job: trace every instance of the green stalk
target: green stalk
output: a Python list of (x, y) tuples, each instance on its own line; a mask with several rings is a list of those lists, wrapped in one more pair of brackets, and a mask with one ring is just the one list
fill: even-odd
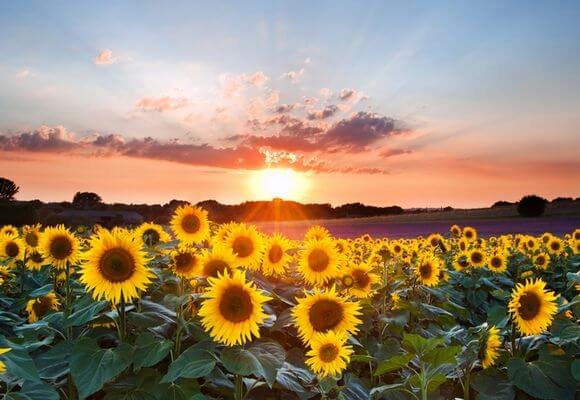
[(465, 383), (463, 388), (464, 390), (464, 400), (470, 400), (470, 369), (468, 369), (466, 373)]
[(126, 321), (125, 304), (125, 300), (123, 292), (121, 292), (120, 303), (118, 311), (119, 313), (120, 336), (120, 342), (124, 342), (126, 338)]
[(181, 298), (184, 292), (184, 287), (183, 278), (180, 277), (178, 288), (179, 303), (176, 308), (176, 321), (177, 325), (176, 330), (174, 353), (174, 357), (178, 357), (180, 353), (181, 347), (181, 335), (182, 331), (181, 322), (183, 311), (183, 307), (181, 302)]
[(235, 376), (235, 388), (234, 399), (237, 400), (243, 400), (244, 396), (243, 395), (243, 380), (241, 375), (237, 374)]

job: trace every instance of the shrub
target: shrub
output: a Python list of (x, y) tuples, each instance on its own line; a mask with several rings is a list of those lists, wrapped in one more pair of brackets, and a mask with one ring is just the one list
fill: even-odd
[(517, 208), (518, 214), (523, 217), (536, 217), (541, 216), (544, 212), (547, 204), (547, 200), (541, 197), (534, 195), (527, 195), (522, 198), (519, 202)]

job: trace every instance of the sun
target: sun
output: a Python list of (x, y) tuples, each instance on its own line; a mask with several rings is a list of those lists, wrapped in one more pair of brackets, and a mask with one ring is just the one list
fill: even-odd
[(307, 188), (307, 178), (302, 174), (300, 174), (291, 169), (283, 169), (269, 168), (255, 172), (250, 183), (253, 191), (258, 198), (263, 199), (281, 198), (286, 199), (292, 199), (297, 200), (303, 196)]

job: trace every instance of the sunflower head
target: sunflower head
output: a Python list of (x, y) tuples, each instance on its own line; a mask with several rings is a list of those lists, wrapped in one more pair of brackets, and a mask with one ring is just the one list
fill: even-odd
[(196, 206), (188, 205), (183, 205), (176, 209), (170, 223), (172, 229), (174, 233), (180, 241), (185, 244), (189, 244), (200, 243), (209, 237), (210, 230), (209, 227), (209, 223), (206, 211)]
[(307, 358), (306, 363), (314, 373), (321, 377), (336, 376), (341, 374), (347, 366), (350, 361), (350, 356), (353, 352), (352, 347), (346, 344), (347, 336), (343, 334), (338, 334), (332, 331), (324, 333), (319, 333), (314, 336), (310, 342), (310, 350), (306, 354)]
[(477, 267), (481, 267), (486, 264), (486, 256), (482, 249), (477, 248), (473, 248), (469, 253), (469, 261), (470, 265), (477, 268)]
[(231, 251), (235, 258), (238, 265), (252, 269), (256, 269), (260, 266), (259, 262), (261, 258), (262, 250), (264, 245), (261, 237), (257, 230), (254, 226), (249, 226), (245, 224), (238, 224), (231, 229), (226, 241), (226, 245)]
[(22, 239), (21, 239), (16, 236), (4, 235), (0, 237), (0, 258), (3, 258), (15, 260), (23, 260), (24, 258), (25, 245)]
[(300, 255), (300, 260), (297, 269), (306, 282), (311, 285), (322, 285), (338, 276), (340, 258), (333, 240), (329, 238), (319, 240), (313, 240), (305, 242), (304, 249)]
[(488, 330), (484, 332), (482, 339), (482, 344), (480, 347), (480, 358), (484, 369), (494, 365), (499, 355), (499, 349), (501, 346), (501, 338), (499, 329), (495, 326), (491, 326)]
[(553, 292), (545, 290), (546, 283), (540, 279), (534, 280), (529, 280), (524, 284), (518, 283), (512, 292), (511, 299), (508, 305), (508, 309), (520, 332), (526, 335), (534, 335), (539, 334), (548, 328), (551, 324), (554, 316), (557, 311), (556, 296)]
[(45, 295), (28, 301), (26, 306), (26, 310), (28, 314), (28, 320), (31, 324), (38, 321), (51, 311), (59, 309), (60, 303), (55, 293), (52, 292)]
[(324, 227), (319, 225), (314, 225), (309, 228), (305, 234), (304, 239), (304, 241), (319, 240), (321, 240), (327, 238), (331, 236), (330, 232)]
[(533, 262), (536, 267), (543, 270), (547, 269), (548, 266), (550, 261), (550, 257), (549, 254), (544, 253), (540, 253), (534, 257)]
[(17, 228), (12, 225), (5, 225), (1, 227), (0, 228), (0, 236), (18, 236), (19, 233)]
[(154, 275), (147, 266), (147, 259), (143, 250), (141, 241), (134, 241), (131, 233), (124, 231), (110, 231), (102, 229), (91, 238), (90, 249), (86, 255), (86, 261), (81, 267), (81, 274), (80, 281), (92, 292), (95, 299), (103, 298), (116, 304), (120, 301), (122, 296), (125, 300), (131, 300), (139, 297), (138, 292), (146, 289)]
[(315, 289), (313, 293), (308, 294), (304, 297), (297, 300), (297, 304), (293, 309), (292, 313), (300, 336), (306, 343), (317, 333), (324, 333), (331, 330), (344, 334), (353, 333), (358, 331), (357, 327), (362, 321), (357, 317), (361, 314), (359, 303), (349, 301), (338, 295), (334, 287), (320, 291)]
[(155, 246), (160, 243), (169, 242), (171, 239), (170, 235), (164, 230), (162, 226), (151, 222), (147, 222), (140, 225), (135, 231), (137, 237), (142, 240), (144, 244), (150, 247)]
[(26, 247), (30, 250), (36, 250), (39, 244), (40, 236), (40, 223), (35, 225), (28, 225), (23, 227), (23, 235), (22, 237), (25, 243)]
[(414, 271), (416, 276), (423, 285), (430, 286), (435, 286), (439, 284), (440, 279), (441, 261), (437, 258), (429, 254), (423, 256), (418, 260)]
[(562, 240), (557, 237), (551, 237), (546, 246), (548, 251), (551, 255), (558, 255), (562, 252), (563, 248)]
[(32, 251), (28, 256), (26, 262), (27, 267), (31, 270), (40, 270), (42, 266), (46, 263), (44, 258), (40, 252), (36, 251)]
[(349, 268), (348, 275), (352, 277), (353, 283), (349, 292), (360, 298), (365, 298), (372, 294), (372, 289), (373, 285), (379, 281), (379, 276), (372, 272), (372, 267), (367, 263), (363, 263), (365, 264), (353, 265)]
[(497, 253), (490, 256), (488, 262), (488, 267), (492, 272), (499, 273), (505, 272), (507, 269), (507, 260), (505, 255), (501, 253)]
[(456, 238), (460, 237), (462, 232), (460, 227), (457, 225), (455, 224), (450, 227), (450, 232), (453, 237)]
[(463, 237), (469, 241), (469, 242), (473, 242), (477, 240), (477, 232), (474, 227), (467, 226), (463, 228)]
[(204, 300), (197, 314), (201, 317), (201, 323), (204, 328), (214, 340), (229, 346), (238, 344), (242, 345), (254, 337), (260, 337), (259, 328), (267, 316), (263, 309), (263, 304), (271, 299), (257, 289), (254, 284), (246, 281), (243, 271), (236, 271), (231, 277), (227, 272), (223, 275), (219, 274), (217, 278), (208, 278), (209, 286), (204, 295)]
[(42, 233), (40, 238), (38, 247), (41, 254), (45, 259), (47, 264), (51, 264), (57, 268), (63, 269), (69, 264), (75, 264), (79, 261), (80, 253), (80, 243), (77, 237), (61, 224), (55, 227), (47, 227)]
[[(6, 367), (4, 362), (0, 361), (0, 375), (4, 374), (6, 371)], [(0, 356), (10, 351), (12, 349), (8, 348), (0, 348)]]
[(229, 248), (222, 245), (220, 246), (215, 246), (210, 250), (204, 250), (202, 254), (197, 275), (207, 278), (212, 277), (216, 278), (219, 274), (223, 274), (227, 272), (231, 275), (237, 266), (235, 257)]
[(170, 264), (171, 268), (176, 275), (185, 278), (193, 278), (197, 272), (201, 263), (201, 258), (195, 249), (183, 246), (181, 246), (170, 253)]
[(280, 234), (275, 234), (267, 240), (264, 250), (262, 265), (262, 271), (266, 276), (281, 275), (285, 273), (287, 265), (292, 258), (288, 253), (288, 251), (291, 247), (290, 241)]

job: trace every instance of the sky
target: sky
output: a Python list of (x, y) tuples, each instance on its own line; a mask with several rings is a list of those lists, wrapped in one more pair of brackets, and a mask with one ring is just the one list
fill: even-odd
[[(281, 195), (302, 202), (326, 202), (337, 205), (349, 202), (410, 207), (486, 207), (498, 200), (514, 201), (531, 192), (547, 198), (580, 195), (580, 2), (351, 1), (197, 2), (110, 1), (92, 2), (0, 2), (0, 175), (15, 181), (21, 187), (17, 199), (70, 200), (77, 191), (96, 191), (106, 202), (165, 203), (175, 198), (194, 202), (211, 198), (227, 204)], [(264, 170), (284, 172), (264, 175)]]

